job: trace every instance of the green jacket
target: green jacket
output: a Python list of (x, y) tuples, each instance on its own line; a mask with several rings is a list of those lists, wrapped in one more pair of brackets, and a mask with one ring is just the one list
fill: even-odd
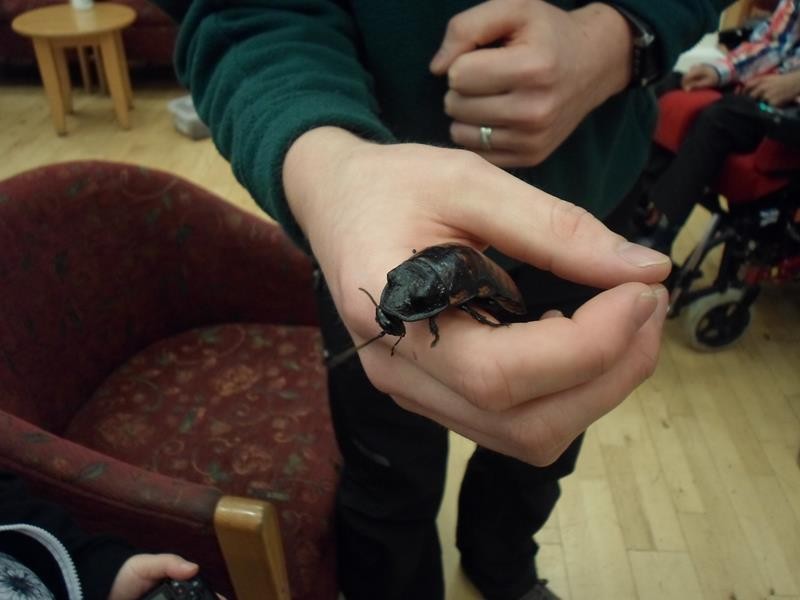
[[(192, 92), (200, 117), (209, 125), (220, 152), (231, 162), (235, 175), (265, 211), (279, 221), (297, 241), (303, 239), (287, 207), (281, 180), (283, 158), (292, 142), (304, 132), (320, 125), (337, 125), (378, 142), (410, 141), (449, 146), (449, 119), (442, 109), (447, 82), (430, 74), (427, 65), (440, 44), (450, 17), (477, 3), (470, 0), (158, 0), (156, 2), (182, 24), (176, 51), (176, 66), (180, 79)], [(544, 163), (534, 168), (514, 170), (514, 174), (549, 193), (581, 205), (601, 218), (608, 214), (633, 183), (644, 162), (655, 117), (654, 99), (647, 91), (640, 89), (620, 93), (595, 110)], [(705, 32), (715, 30), (725, 0), (617, 0), (611, 3), (625, 7), (651, 25), (657, 34), (662, 65), (671, 66), (681, 52), (695, 43)], [(554, 0), (550, 3), (569, 10), (590, 3), (582, 0)]]

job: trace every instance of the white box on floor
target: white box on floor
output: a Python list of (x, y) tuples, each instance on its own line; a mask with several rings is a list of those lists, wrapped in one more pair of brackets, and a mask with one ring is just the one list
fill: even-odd
[(192, 139), (197, 140), (206, 138), (210, 136), (210, 132), (207, 126), (202, 122), (197, 113), (194, 106), (190, 95), (186, 95), (172, 100), (168, 102), (168, 108), (173, 117), (173, 122), (176, 129), (181, 133)]

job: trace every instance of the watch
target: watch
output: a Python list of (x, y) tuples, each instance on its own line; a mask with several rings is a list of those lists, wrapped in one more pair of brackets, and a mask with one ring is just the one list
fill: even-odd
[(656, 40), (656, 35), (650, 26), (637, 16), (633, 14), (626, 9), (615, 4), (608, 4), (618, 12), (627, 20), (633, 35), (633, 46), (632, 71), (630, 87), (645, 87), (656, 81), (662, 73)]

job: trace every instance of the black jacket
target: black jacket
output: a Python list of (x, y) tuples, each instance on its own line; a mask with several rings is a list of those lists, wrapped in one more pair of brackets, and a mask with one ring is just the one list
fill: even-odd
[[(8, 555), (34, 572), (51, 591), (57, 600), (72, 600), (80, 598), (88, 600), (106, 600), (113, 582), (123, 563), (138, 552), (131, 547), (109, 536), (88, 535), (79, 528), (63, 508), (33, 497), (19, 478), (11, 474), (0, 472), (0, 552)], [(75, 591), (75, 575), (79, 583), (79, 591)]]

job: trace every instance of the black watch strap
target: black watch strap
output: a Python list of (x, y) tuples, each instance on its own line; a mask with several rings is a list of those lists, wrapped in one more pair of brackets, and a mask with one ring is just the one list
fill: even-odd
[(636, 15), (626, 9), (610, 2), (609, 5), (619, 12), (628, 22), (633, 34), (633, 46), (632, 71), (630, 87), (645, 87), (655, 82), (661, 75), (660, 61), (656, 41), (656, 36), (651, 27)]

